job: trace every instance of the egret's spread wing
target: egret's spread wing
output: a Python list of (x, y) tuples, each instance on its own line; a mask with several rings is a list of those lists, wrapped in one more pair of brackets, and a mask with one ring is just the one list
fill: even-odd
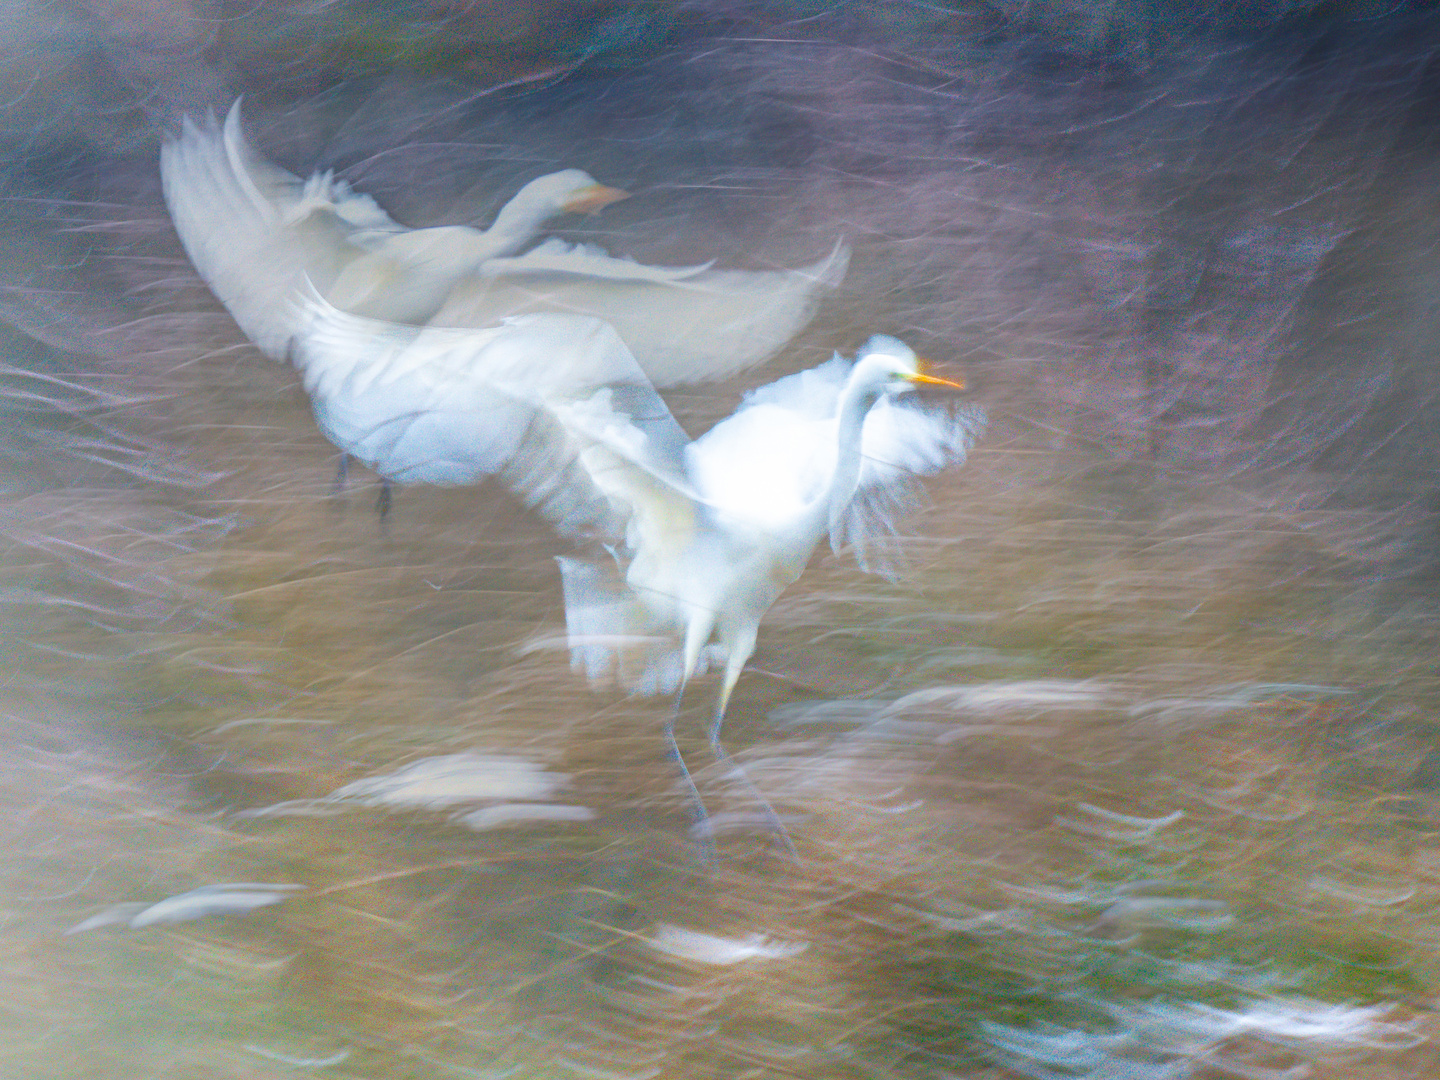
[(821, 298), (838, 286), (848, 264), (848, 248), (839, 243), (829, 257), (811, 266), (785, 270), (713, 270), (667, 285), (636, 285), (648, 293), (642, 302), (592, 306), (588, 309), (613, 322), (658, 386), (671, 386), (727, 377), (772, 357), (811, 322)]
[(308, 385), (340, 377), (364, 385), (377, 380), (422, 384), (437, 394), (463, 395), (467, 387), (480, 384), (508, 385), (513, 393), (538, 400), (579, 401), (606, 386), (623, 398), (623, 409), (642, 429), (663, 435), (666, 446), (689, 441), (614, 330), (599, 320), (582, 316), (547, 314), (516, 316), (484, 328), (413, 326), (342, 312), (306, 283), (290, 305), (305, 325), (297, 339), (296, 362), (305, 374)]
[(862, 568), (874, 572), (889, 572), (881, 548), (883, 541), (896, 534), (896, 520), (923, 503), (924, 491), (920, 478), (962, 462), (984, 428), (984, 411), (973, 405), (949, 406), (924, 404), (908, 397), (882, 399), (869, 411), (862, 430), (862, 464), (857, 490), (848, 508), (838, 516), (830, 541), (834, 550), (851, 544)]
[(644, 426), (625, 408), (627, 394), (607, 386), (578, 401), (553, 404), (553, 411), (572, 437), (585, 445), (579, 459), (593, 482), (627, 517), (627, 542), (632, 550), (657, 551), (682, 548), (693, 532), (700, 498), (686, 473), (684, 451), (688, 438), (675, 439), (668, 430), (675, 423), (666, 410), (669, 425), (654, 417), (650, 426)]
[(671, 284), (685, 281), (709, 270), (714, 261), (687, 267), (654, 267), (638, 263), (634, 259), (610, 256), (601, 246), (590, 244), (571, 244), (553, 237), (520, 256), (490, 259), (479, 270), (487, 278), (518, 277), (552, 274), (573, 275), (618, 281)]
[[(504, 319), (501, 333), (485, 357), (497, 381), (540, 396), (558, 417), (564, 406), (574, 406), (562, 416), (577, 437), (589, 439), (624, 455), (630, 465), (679, 490), (685, 488), (684, 451), (689, 439), (613, 327), (597, 319), (581, 315), (535, 314)], [(436, 326), (423, 332), (443, 337), (453, 332)]]
[[(649, 578), (677, 565), (696, 536), (703, 512), (697, 496), (667, 458), (653, 456), (648, 440), (619, 409), (607, 388), (584, 400), (556, 410), (568, 431), (586, 443), (579, 459), (591, 482), (609, 499), (610, 505), (623, 520), (631, 571), (643, 566)], [(567, 629), (573, 667), (599, 682), (614, 668), (621, 685), (634, 692), (649, 694), (674, 691), (680, 685), (683, 669), (673, 606), (622, 580), (622, 566), (562, 559)]]
[(388, 233), (402, 233), (406, 228), (390, 218), (371, 197), (354, 191), (346, 182), (334, 178), (333, 171), (318, 172), (303, 181), (260, 154), (246, 138), (241, 120), (240, 103), (237, 99), (228, 112), (221, 135), (225, 157), (239, 184), (250, 189), (252, 201), (273, 207), (280, 221), (294, 224), (316, 211), (331, 214), (356, 229)]
[(412, 229), (395, 222), (368, 196), (358, 193), (326, 171), (303, 181), (267, 160), (245, 139), (237, 103), (220, 129), (212, 119), (198, 124), (185, 117), (180, 135), (163, 146), (161, 166), (167, 202), (181, 240), (203, 278), (255, 344), (274, 359), (285, 358), (294, 329), (294, 306), (285, 301), (298, 290), (302, 276), (342, 309), (396, 321), (424, 323), (439, 309), (457, 280), (472, 274), (480, 261), (513, 247), (514, 239), (463, 226)]
[(293, 329), (293, 308), (286, 302), (306, 272), (324, 289), (338, 269), (346, 236), (357, 227), (384, 234), (401, 229), (371, 201), (324, 174), (303, 181), (259, 155), (243, 135), (237, 101), (221, 129), (212, 117), (198, 123), (184, 117), (179, 135), (167, 140), (161, 151), (161, 172), (166, 201), (181, 242), (203, 279), (255, 344), (274, 358), (284, 357)]
[[(610, 328), (596, 320), (573, 316), (524, 316), (487, 329), (417, 328), (343, 313), (309, 288), (301, 297), (295, 355), (319, 422), (334, 443), (386, 476), (401, 481), (464, 485), (494, 475), (567, 533), (622, 532), (643, 484), (682, 485), (680, 456), (688, 439)], [(624, 467), (597, 474), (597, 457), (619, 453)], [(650, 480), (624, 483), (624, 471), (633, 469)]]
[(641, 363), (654, 386), (668, 387), (729, 376), (772, 356), (810, 321), (821, 296), (839, 284), (848, 261), (848, 248), (839, 243), (826, 259), (800, 269), (767, 271), (717, 270), (708, 267), (653, 268), (609, 256), (595, 248), (577, 248), (552, 240), (515, 259), (490, 259), (474, 277), (458, 282), (432, 321), (444, 326), (487, 326), (505, 315), (544, 311), (591, 315), (611, 323)]
[(308, 280), (302, 279), (295, 296), (287, 303), (298, 328), (292, 359), (303, 375), (307, 392), (329, 398), (344, 393), (367, 392), (373, 388), (410, 384), (435, 397), (448, 385), (461, 398), (468, 387), (496, 382), (496, 365), (487, 363), (486, 347), (502, 333), (502, 327), (475, 329), (426, 328), (374, 319), (342, 311), (324, 298)]
[(286, 227), (275, 197), (288, 191), (296, 199), (303, 188), (299, 179), (274, 169), (257, 179), (244, 172), (245, 153), (232, 154), (213, 119), (198, 125), (185, 117), (179, 137), (166, 141), (161, 154), (161, 172), (165, 197), (178, 234), (197, 271), (251, 339), (271, 356), (283, 355), (290, 330), (283, 299), (295, 288), (297, 265), (293, 252), (286, 251)]

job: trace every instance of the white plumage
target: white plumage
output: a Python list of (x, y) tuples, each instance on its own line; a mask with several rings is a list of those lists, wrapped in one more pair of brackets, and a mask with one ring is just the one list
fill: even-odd
[[(518, 316), (490, 329), (400, 327), (343, 313), (313, 292), (301, 301), (296, 356), (321, 426), (338, 445), (390, 479), (465, 484), (492, 473), (565, 532), (612, 540), (612, 562), (560, 559), (573, 665), (598, 681), (615, 672), (629, 690), (653, 694), (681, 688), (713, 657), (725, 665), (711, 729), (712, 747), (723, 757), (718, 735), (730, 694), (756, 643), (760, 622), (781, 592), (799, 577), (824, 536), (860, 545), (893, 531), (892, 509), (918, 476), (962, 460), (984, 421), (977, 408), (925, 407), (900, 400), (918, 384), (959, 385), (927, 374), (911, 349), (892, 337), (875, 335), (852, 363), (839, 359), (753, 391), (739, 410), (694, 442), (685, 435), (612, 327), (596, 319), (548, 314)], [(666, 736), (699, 803), (674, 741), (672, 716)]]
[(341, 312), (312, 289), (295, 301), (295, 359), (319, 426), (335, 445), (391, 481), (445, 485), (474, 484), (493, 474), (571, 533), (585, 531), (609, 515), (610, 505), (579, 464), (582, 445), (561, 420), (566, 408), (581, 404), (593, 418), (619, 409), (614, 419), (633, 440), (644, 440), (654, 447), (680, 447), (689, 441), (612, 327), (594, 318), (551, 314), (518, 316), (486, 329), (406, 326)]
[(627, 522), (624, 586), (607, 564), (562, 560), (575, 666), (598, 678), (617, 665), (620, 681), (634, 690), (653, 693), (676, 689), (701, 668), (706, 655), (723, 657), (726, 670), (714, 717), (717, 728), (735, 681), (754, 647), (760, 621), (783, 589), (799, 577), (816, 546), (829, 534), (833, 546), (852, 543), (862, 552), (868, 543), (894, 533), (894, 511), (906, 502), (920, 476), (962, 460), (984, 422), (978, 408), (920, 407), (900, 398), (918, 383), (945, 382), (926, 375), (912, 350), (894, 338), (876, 335), (852, 363), (839, 359), (753, 391), (736, 413), (675, 454), (675, 444), (644, 444), (643, 456), (624, 440), (627, 430), (590, 421), (584, 402), (558, 410), (566, 428), (595, 441), (580, 457), (594, 484), (618, 506)]
[(332, 303), (350, 312), (391, 321), (421, 323), (433, 318), (459, 280), (474, 274), (489, 259), (510, 255), (534, 239), (547, 220), (562, 213), (592, 211), (626, 196), (624, 192), (601, 185), (581, 170), (571, 169), (545, 175), (528, 183), (503, 207), (488, 230), (452, 225), (413, 230), (394, 221), (370, 198), (327, 173), (317, 173), (304, 181), (266, 159), (245, 139), (237, 101), (220, 128), (212, 119), (197, 125), (186, 116), (179, 136), (165, 141), (160, 158), (165, 197), (180, 239), (201, 275), (252, 341), (272, 358), (284, 360), (295, 328), (292, 298), (306, 277)]
[(599, 317), (615, 326), (655, 385), (665, 386), (727, 376), (769, 357), (809, 323), (821, 297), (840, 284), (848, 262), (848, 247), (839, 243), (827, 258), (795, 270), (759, 271), (714, 270), (709, 263), (688, 267), (653, 267), (610, 255), (594, 245), (573, 245), (552, 239), (518, 255), (549, 219), (561, 213), (596, 210), (625, 194), (599, 184), (581, 170), (563, 170), (529, 182), (505, 205), (487, 230), (456, 226), (411, 229), (394, 221), (371, 199), (324, 172), (303, 181), (260, 155), (244, 136), (237, 101), (223, 124), (183, 121), (181, 133), (162, 147), (161, 169), (166, 199), (179, 236), (198, 271), (252, 341), (272, 358), (285, 359), (296, 328), (290, 299), (307, 276), (324, 297), (344, 311), (389, 321), (464, 327), (492, 327), (506, 316), (546, 312)]
[(570, 245), (552, 238), (521, 256), (489, 260), (476, 275), (460, 281), (434, 319), (442, 325), (482, 326), (506, 314), (549, 311), (592, 315), (613, 324), (657, 387), (731, 376), (772, 356), (811, 321), (821, 299), (843, 281), (849, 258), (849, 247), (839, 242), (828, 256), (806, 267), (771, 271), (722, 270), (709, 267), (657, 268), (610, 256), (598, 247)]

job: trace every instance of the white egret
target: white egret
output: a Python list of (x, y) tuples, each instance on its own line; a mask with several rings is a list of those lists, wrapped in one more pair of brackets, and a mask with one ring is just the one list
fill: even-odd
[[(618, 666), (621, 683), (637, 693), (681, 692), (711, 657), (723, 660), (724, 672), (709, 732), (712, 749), (723, 760), (720, 727), (739, 674), (755, 647), (760, 622), (780, 593), (800, 576), (816, 546), (828, 534), (834, 547), (854, 542), (860, 549), (893, 529), (893, 515), (921, 475), (962, 460), (984, 420), (978, 410), (926, 407), (900, 400), (917, 385), (960, 386), (931, 374), (903, 342), (877, 334), (850, 363), (839, 358), (752, 392), (740, 410), (694, 442), (683, 433), (610, 326), (578, 316), (528, 315), (487, 330), (399, 327), (356, 318), (311, 295), (297, 354), (322, 427), (343, 447), (391, 478), (462, 483), (490, 471), (569, 534), (611, 534), (616, 564), (561, 559), (572, 663), (598, 681)], [(665, 734), (704, 823), (703, 804), (675, 743), (673, 713)], [(372, 420), (367, 401), (382, 402), (386, 418)], [(391, 394), (406, 411), (397, 420)]]
[(341, 309), (390, 321), (423, 323), (438, 311), (457, 282), (493, 258), (511, 255), (533, 239), (547, 220), (563, 213), (595, 211), (626, 196), (625, 192), (599, 184), (583, 170), (569, 169), (532, 179), (503, 207), (488, 230), (453, 225), (414, 229), (396, 223), (373, 200), (326, 171), (304, 181), (266, 159), (244, 137), (237, 100), (221, 128), (212, 119), (198, 125), (185, 117), (178, 137), (167, 139), (161, 152), (161, 173), (166, 201), (179, 236), (194, 265), (249, 338), (268, 356), (284, 360), (295, 328), (293, 296), (305, 278)]
[[(590, 477), (624, 511), (628, 560), (623, 576), (608, 564), (561, 559), (573, 665), (596, 681), (616, 669), (622, 684), (640, 694), (677, 690), (676, 713), (687, 682), (714, 658), (724, 669), (708, 732), (717, 760), (727, 759), (719, 735), (730, 696), (756, 643), (760, 621), (785, 588), (798, 579), (816, 547), (828, 533), (833, 548), (855, 543), (864, 564), (869, 544), (894, 530), (894, 513), (910, 500), (918, 476), (962, 460), (984, 422), (976, 408), (915, 407), (899, 397), (921, 384), (959, 388), (962, 384), (930, 375), (911, 349), (895, 338), (876, 334), (850, 363), (840, 358), (751, 392), (741, 409), (674, 456), (674, 444), (655, 445), (602, 408), (590, 412), (594, 398), (561, 409), (563, 424), (593, 441), (580, 458)], [(666, 735), (698, 807), (700, 798), (675, 745), (672, 713)]]
[(839, 284), (848, 265), (849, 249), (842, 243), (818, 263), (792, 270), (760, 271), (714, 270), (710, 263), (687, 267), (655, 267), (616, 257), (593, 245), (570, 245), (554, 238), (519, 256), (549, 218), (565, 212), (594, 211), (626, 195), (573, 168), (541, 177), (522, 187), (485, 231), (459, 226), (410, 229), (395, 222), (371, 199), (324, 172), (303, 181), (258, 154), (244, 136), (237, 101), (222, 127), (183, 120), (181, 133), (162, 148), (161, 169), (167, 203), (182, 242), (201, 275), (253, 342), (276, 360), (284, 358), (295, 329), (290, 298), (306, 274), (327, 300), (343, 310), (387, 321), (469, 327), (493, 326), (506, 316), (542, 311), (596, 316), (614, 324), (655, 385), (668, 386), (727, 376), (770, 357), (810, 321), (821, 297)]

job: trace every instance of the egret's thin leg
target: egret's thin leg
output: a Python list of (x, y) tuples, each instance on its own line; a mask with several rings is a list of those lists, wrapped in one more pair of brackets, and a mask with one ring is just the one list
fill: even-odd
[(349, 455), (342, 451), (339, 456), (336, 474), (328, 500), (331, 513), (337, 519), (345, 514), (346, 507), (342, 498), (347, 484)]
[(750, 634), (750, 642), (738, 641), (728, 657), (724, 678), (709, 731), (710, 746), (717, 761), (730, 767), (731, 773), (741, 781), (762, 809), (772, 830), (779, 836), (792, 857), (798, 860), (798, 854), (777, 812), (771, 804), (748, 777), (741, 766), (730, 757), (720, 740), (720, 733), (729, 699), (746, 661), (754, 648), (754, 635)]
[(701, 849), (702, 861), (711, 866), (716, 862), (716, 853), (711, 822), (697, 787), (680, 751), (675, 735), (675, 724), (679, 715), (686, 687), (683, 680), (677, 692), (672, 710), (664, 725), (664, 730), (667, 741), (669, 756), (676, 765), (690, 794), (692, 805), (692, 822), (691, 833), (696, 837)]
[(382, 526), (386, 525), (392, 504), (392, 486), (389, 480), (382, 477), (380, 490), (376, 506), (379, 521)]

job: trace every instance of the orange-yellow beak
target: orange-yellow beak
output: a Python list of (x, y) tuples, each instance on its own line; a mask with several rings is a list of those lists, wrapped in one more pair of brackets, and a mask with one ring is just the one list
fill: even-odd
[(597, 183), (581, 189), (569, 197), (562, 205), (565, 212), (594, 214), (609, 205), (629, 197), (629, 193), (625, 191)]
[(917, 361), (917, 371), (914, 375), (908, 376), (909, 381), (920, 384), (942, 386), (957, 389), (965, 389), (963, 378), (958, 381), (954, 381), (929, 374), (934, 362), (922, 358)]

